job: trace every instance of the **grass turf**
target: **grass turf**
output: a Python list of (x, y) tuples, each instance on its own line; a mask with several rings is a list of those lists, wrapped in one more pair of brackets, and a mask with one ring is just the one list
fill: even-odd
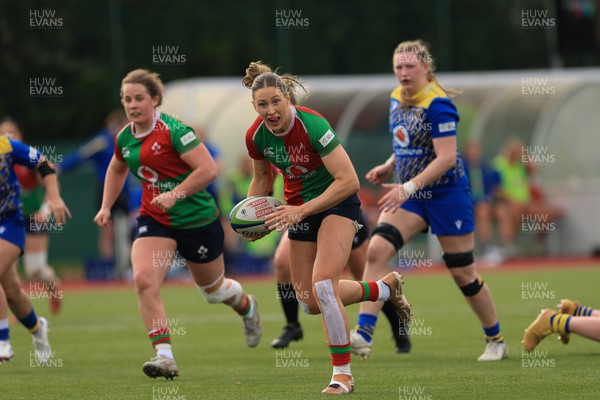
[[(147, 379), (140, 368), (153, 354), (139, 315), (133, 289), (64, 292), (64, 310), (58, 317), (48, 316), (46, 300), (33, 299), (38, 315), (46, 315), (50, 321), (50, 336), (56, 358), (49, 367), (36, 366), (29, 335), (21, 326), (13, 325), (10, 332), (16, 358), (0, 367), (1, 399), (141, 399), (145, 400), (238, 399), (317, 399), (330, 378), (331, 366), (319, 316), (301, 315), (305, 338), (281, 352), (270, 348), (269, 341), (278, 335), (284, 323), (273, 283), (249, 281), (243, 285), (258, 298), (264, 334), (261, 344), (255, 349), (248, 349), (243, 342), (241, 321), (231, 310), (221, 305), (208, 305), (191, 285), (164, 287), (163, 293), (173, 333), (172, 341), (181, 376), (173, 381)], [(353, 357), (352, 370), (357, 384), (353, 399), (374, 399), (596, 399), (600, 347), (597, 343), (574, 336), (566, 347), (553, 336), (544, 340), (532, 356), (524, 356), (520, 342), (525, 328), (535, 317), (541, 308), (554, 307), (562, 297), (576, 298), (586, 305), (600, 307), (600, 302), (594, 295), (600, 271), (591, 267), (547, 270), (483, 271), (483, 276), (493, 291), (503, 332), (510, 350), (508, 361), (481, 364), (475, 361), (484, 348), (480, 326), (447, 274), (410, 274), (406, 276), (406, 292), (414, 308), (414, 322), (411, 328), (413, 348), (409, 355), (397, 355), (385, 316), (379, 319), (372, 358), (363, 361)], [(352, 326), (357, 321), (358, 305), (347, 307)]]

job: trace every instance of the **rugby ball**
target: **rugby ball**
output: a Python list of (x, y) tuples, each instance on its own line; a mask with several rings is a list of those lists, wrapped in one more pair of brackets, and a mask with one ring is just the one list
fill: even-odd
[(238, 203), (231, 211), (229, 216), (229, 220), (234, 231), (242, 235), (256, 235), (270, 231), (265, 223), (268, 215), (274, 212), (276, 207), (282, 205), (281, 201), (269, 196), (257, 195), (245, 199)]

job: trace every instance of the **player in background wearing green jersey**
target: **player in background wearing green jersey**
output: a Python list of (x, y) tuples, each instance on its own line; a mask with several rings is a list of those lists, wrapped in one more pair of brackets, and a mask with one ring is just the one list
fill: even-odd
[(252, 103), (259, 116), (246, 133), (246, 145), (253, 161), (254, 175), (247, 195), (267, 195), (272, 188), (273, 174), (272, 164), (281, 170), (284, 177), (285, 206), (278, 207), (277, 211), (269, 216), (266, 224), (273, 230), (288, 230), (290, 263), (292, 279), (298, 301), (305, 312), (311, 314), (321, 314), (333, 365), (333, 374), (329, 384), (321, 393), (334, 395), (351, 393), (355, 387), (350, 367), (349, 323), (344, 306), (363, 301), (392, 301), (403, 320), (410, 320), (410, 306), (402, 292), (401, 277), (398, 273), (391, 273), (379, 281), (361, 282), (340, 279), (340, 274), (348, 259), (355, 234), (361, 227), (358, 223), (360, 202), (357, 196), (359, 182), (351, 161), (325, 118), (311, 109), (292, 105), (290, 99), (301, 85), (296, 79), (277, 75), (267, 66), (259, 62), (253, 62), (247, 69), (242, 85), (252, 90)]
[(239, 282), (224, 277), (223, 244), (223, 232), (215, 199), (204, 189), (218, 176), (217, 167), (205, 145), (196, 136), (193, 129), (174, 118), (156, 110), (162, 103), (164, 88), (158, 74), (140, 69), (130, 72), (122, 81), (121, 100), (130, 123), (118, 135), (115, 142), (115, 152), (107, 171), (101, 208), (93, 221), (103, 228), (110, 223), (110, 210), (123, 186), (129, 170), (141, 181), (143, 193), (137, 232), (132, 248), (133, 275), (141, 316), (157, 356), (143, 365), (143, 372), (153, 379), (161, 376), (170, 379), (180, 374), (172, 353), (169, 322), (160, 293), (161, 286), (169, 269), (174, 266), (173, 261), (179, 252), (199, 290), (209, 303), (223, 303), (229, 305), (242, 317), (246, 344), (250, 347), (258, 346), (262, 333), (256, 302), (252, 296), (247, 296)]

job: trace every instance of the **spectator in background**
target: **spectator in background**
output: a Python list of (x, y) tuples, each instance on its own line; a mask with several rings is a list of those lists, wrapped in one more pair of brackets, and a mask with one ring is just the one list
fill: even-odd
[[(499, 201), (496, 210), (504, 257), (514, 257), (517, 251), (516, 246), (516, 237), (524, 221), (544, 221), (539, 224), (538, 234), (546, 233), (541, 229), (548, 223), (563, 217), (563, 211), (546, 203), (538, 186), (534, 184), (537, 167), (532, 163), (524, 163), (523, 158), (524, 143), (519, 139), (514, 137), (507, 140), (501, 153), (494, 159), (493, 164), (500, 177)], [(535, 197), (531, 194), (535, 193)]]
[[(25, 274), (29, 280), (43, 283), (43, 287), (50, 302), (50, 309), (53, 314), (58, 314), (62, 303), (62, 296), (58, 289), (59, 280), (56, 275), (54, 270), (48, 263), (49, 237), (48, 221), (50, 223), (47, 205), (45, 201), (45, 189), (41, 178), (35, 171), (24, 165), (14, 163), (13, 168), (20, 186), (20, 200), (25, 221), (25, 230), (26, 234), (25, 245), (25, 251), (23, 255), (23, 263)], [(18, 141), (23, 141), (22, 131), (18, 123), (8, 116), (0, 122), (0, 135), (7, 135)], [(15, 261), (15, 271), (19, 261)]]
[(474, 207), (476, 223), (476, 233), (477, 239), (485, 264), (492, 266), (496, 265), (502, 261), (502, 257), (498, 248), (493, 245), (493, 228), (495, 200), (500, 184), (500, 174), (482, 158), (481, 144), (475, 140), (468, 140), (463, 147), (463, 152), (465, 169), (469, 177), (470, 189)]
[[(116, 135), (128, 122), (125, 114), (121, 108), (110, 111), (105, 120), (105, 127), (95, 133), (93, 137), (72, 153), (65, 156), (65, 160), (60, 167), (61, 173), (72, 171), (89, 162), (93, 163), (95, 172), (96, 180), (95, 184), (98, 209), (101, 203), (105, 177), (107, 169), (114, 152), (114, 143)], [(126, 232), (131, 223), (125, 224), (126, 218), (133, 212), (137, 213), (141, 191), (138, 184), (128, 176), (127, 180), (111, 211), (112, 216), (118, 215), (119, 223), (111, 224), (105, 229), (100, 230), (99, 241), (99, 263), (103, 265), (113, 265), (117, 263), (118, 271), (123, 272), (128, 266), (130, 240), (123, 238), (115, 238), (117, 230), (124, 231), (121, 235), (131, 236)], [(115, 260), (115, 243), (125, 244), (119, 260)], [(123, 226), (123, 230), (116, 228), (116, 226)]]

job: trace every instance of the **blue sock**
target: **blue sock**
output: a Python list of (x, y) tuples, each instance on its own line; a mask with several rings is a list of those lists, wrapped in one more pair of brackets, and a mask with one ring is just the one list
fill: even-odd
[(491, 327), (487, 328), (483, 327), (486, 343), (492, 342), (499, 343), (503, 343), (504, 341), (503, 335), (501, 334), (499, 322), (495, 322), (497, 323)]
[(1, 319), (0, 322), (0, 341), (5, 341), (10, 339), (9, 330), (9, 326), (8, 319)]
[(24, 326), (32, 333), (36, 333), (39, 328), (39, 321), (33, 308), (32, 307), (32, 311), (25, 317), (19, 320), (23, 326)]
[(376, 315), (364, 313), (360, 313), (357, 324), (358, 326), (357, 332), (368, 342), (371, 342), (375, 327), (377, 322), (378, 316)]

